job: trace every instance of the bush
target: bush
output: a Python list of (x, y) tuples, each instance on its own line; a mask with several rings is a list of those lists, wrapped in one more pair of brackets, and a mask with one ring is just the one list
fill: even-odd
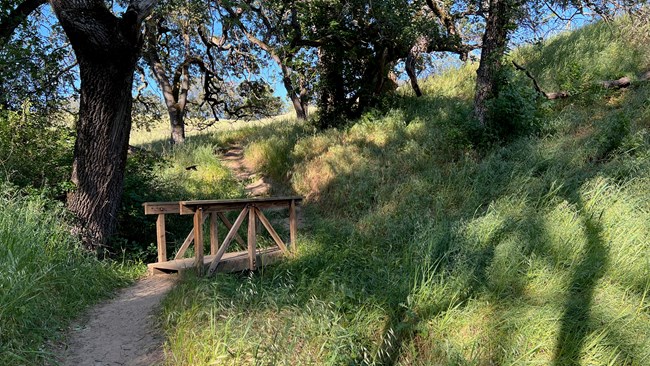
[(489, 128), (487, 133), (498, 141), (511, 141), (515, 138), (520, 136), (533, 134), (539, 131), (541, 127), (541, 123), (538, 114), (538, 106), (541, 101), (540, 95), (529, 85), (515, 75), (513, 69), (505, 66), (501, 72), (499, 83), (501, 84), (498, 97), (493, 99), (488, 102), (488, 114), (487, 123)]
[(60, 196), (70, 189), (71, 185), (69, 181), (71, 170), (74, 139), (74, 133), (72, 129), (62, 124), (31, 113), (29, 109), (29, 104), (25, 104), (22, 111), (9, 111), (0, 109), (0, 178), (9, 181), (22, 188), (48, 188), (53, 196)]

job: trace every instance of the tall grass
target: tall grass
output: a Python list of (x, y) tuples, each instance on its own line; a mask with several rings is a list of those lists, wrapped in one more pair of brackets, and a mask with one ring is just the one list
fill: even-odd
[(65, 224), (66, 220), (63, 208), (57, 204), (38, 197), (21, 197), (16, 190), (5, 184), (0, 184), (0, 365), (31, 365), (40, 363), (51, 358), (48, 346), (43, 343), (56, 338), (58, 332), (87, 306), (110, 294), (111, 290), (126, 283), (142, 272), (141, 268), (131, 266), (123, 267), (107, 262), (102, 262), (90, 257), (80, 249), (80, 245), (70, 234)]
[[(248, 155), (263, 172), (283, 177), (291, 190), (306, 197), (307, 228), (302, 228), (296, 257), (250, 275), (221, 275), (211, 279), (192, 278), (180, 284), (165, 301), (163, 312), (168, 364), (248, 364), (509, 365), (532, 364), (573, 365), (642, 365), (650, 363), (650, 260), (650, 135), (648, 131), (650, 85), (638, 82), (630, 90), (610, 91), (583, 87), (575, 99), (540, 104), (533, 115), (540, 127), (500, 145), (482, 145), (470, 120), (474, 66), (470, 65), (422, 83), (428, 95), (420, 99), (404, 95), (388, 113), (373, 112), (345, 129), (316, 132), (306, 125), (279, 123), (216, 135), (217, 140), (233, 139), (248, 144)], [(546, 85), (562, 87), (552, 75), (571, 75), (574, 65), (545, 61), (604, 54), (599, 62), (581, 64), (586, 73), (577, 83), (638, 72), (644, 65), (630, 65), (620, 58), (649, 52), (644, 42), (625, 53), (601, 50), (624, 47), (626, 40), (601, 36), (613, 30), (597, 25), (549, 41), (542, 49), (518, 51)], [(526, 87), (529, 79), (514, 77), (517, 89)]]

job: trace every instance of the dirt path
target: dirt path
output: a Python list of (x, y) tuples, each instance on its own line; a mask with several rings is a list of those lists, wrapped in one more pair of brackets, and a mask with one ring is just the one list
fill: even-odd
[(233, 145), (224, 150), (221, 160), (226, 166), (233, 171), (237, 180), (244, 182), (250, 182), (246, 185), (245, 189), (249, 196), (256, 197), (269, 195), (272, 186), (270, 181), (264, 177), (258, 177), (251, 167), (247, 166), (244, 157), (244, 150), (242, 146), (238, 145)]
[[(240, 145), (232, 145), (222, 151), (221, 160), (225, 166), (232, 170), (236, 179), (245, 183), (253, 180), (245, 186), (245, 190), (250, 197), (266, 197), (271, 195), (271, 191), (273, 187), (273, 182), (265, 177), (257, 175), (251, 167), (247, 165), (244, 156), (244, 148)], [(298, 223), (298, 227), (305, 227), (305, 221), (301, 205), (296, 207), (296, 212)], [(283, 226), (286, 230), (289, 230), (289, 224), (286, 220), (282, 220), (278, 223)]]
[(163, 357), (161, 349), (163, 339), (154, 325), (157, 310), (161, 300), (172, 287), (176, 280), (176, 276), (170, 275), (156, 275), (139, 280), (135, 285), (121, 290), (114, 298), (91, 309), (84, 317), (85, 321), (73, 325), (66, 338), (66, 343), (61, 348), (57, 360), (61, 365), (72, 366), (80, 365), (87, 366), (115, 366), (119, 365), (140, 366), (154, 365), (162, 361)]

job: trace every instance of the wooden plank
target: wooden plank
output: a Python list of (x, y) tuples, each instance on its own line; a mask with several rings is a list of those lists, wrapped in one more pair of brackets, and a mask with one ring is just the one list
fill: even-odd
[(303, 198), (295, 196), (297, 197), (284, 197), (266, 198), (244, 199), (218, 200), (181, 201), (178, 203), (179, 207), (179, 213), (183, 215), (188, 214), (192, 214), (198, 207), (202, 207), (205, 212), (220, 211), (227, 211), (241, 209), (250, 204), (254, 204), (260, 208), (288, 207), (292, 201), (300, 202)]
[(210, 254), (215, 256), (218, 249), (218, 228), (217, 213), (212, 212), (214, 213), (210, 213)]
[(179, 204), (188, 206), (195, 205), (203, 205), (217, 203), (215, 204), (228, 203), (236, 203), (253, 204), (275, 202), (279, 202), (284, 201), (289, 202), (292, 200), (302, 200), (302, 197), (298, 196), (287, 196), (283, 197), (268, 197), (248, 198), (232, 199), (210, 200), (198, 200), (180, 201)]
[(194, 225), (195, 259), (195, 267), (197, 271), (198, 275), (202, 275), (203, 269), (203, 232), (202, 228), (203, 220), (203, 209), (199, 207), (196, 211), (194, 215)]
[(290, 242), (289, 246), (294, 252), (296, 249), (297, 227), (296, 203), (296, 200), (292, 200), (290, 204), (289, 211), (289, 215), (290, 237)]
[(179, 205), (178, 202), (147, 202), (143, 204), (145, 212), (145, 215), (160, 214), (176, 214), (180, 213)]
[[(194, 239), (194, 228), (192, 228), (188, 235), (174, 257), (175, 261), (177, 259), (183, 258), (184, 255), (187, 250), (193, 241)], [(204, 222), (207, 217), (208, 216), (203, 216), (203, 220)]]
[(255, 270), (256, 268), (256, 226), (256, 209), (254, 205), (249, 209), (248, 228), (248, 234), (247, 232), (248, 240), (249, 270)]
[(269, 221), (265, 216), (260, 210), (256, 208), (256, 213), (260, 220), (263, 225), (272, 237), (275, 242), (278, 246), (283, 252), (288, 253), (288, 250), (285, 244), (277, 233), (274, 229)]
[(158, 262), (163, 262), (167, 261), (166, 246), (165, 220), (165, 214), (159, 214), (157, 219), (156, 226), (157, 247), (158, 259), (157, 257)]
[[(217, 212), (218, 216), (227, 228), (229, 231), (233, 226), (230, 222), (225, 215), (221, 212)], [(235, 240), (241, 245), (246, 247), (246, 243), (240, 235), (236, 233), (235, 238)]]
[(246, 206), (240, 213), (224, 239), (224, 241), (214, 257), (209, 267), (208, 276), (214, 273), (219, 262), (226, 251), (230, 243), (235, 236), (237, 231), (241, 225), (245, 218), (249, 210)]
[[(248, 269), (249, 266), (248, 251), (241, 251), (223, 254), (222, 258), (219, 262), (219, 265), (214, 272), (222, 272), (226, 273), (235, 272), (240, 272)], [(149, 271), (155, 273), (173, 273), (177, 272), (182, 273), (188, 270), (192, 270), (195, 264), (193, 258), (184, 258), (177, 260), (173, 260), (165, 262), (148, 264)], [(277, 247), (273, 247), (258, 250), (256, 256), (258, 267), (265, 266), (277, 262), (284, 256), (281, 250)], [(204, 257), (204, 268), (212, 263), (215, 256), (210, 255)]]

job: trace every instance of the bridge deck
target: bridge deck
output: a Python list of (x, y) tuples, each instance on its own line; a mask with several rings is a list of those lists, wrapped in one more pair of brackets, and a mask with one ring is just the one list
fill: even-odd
[[(223, 272), (227, 273), (244, 271), (249, 268), (248, 251), (238, 251), (224, 254), (217, 267), (215, 272)], [(187, 270), (195, 270), (195, 258), (183, 258), (162, 262), (152, 263), (147, 265), (150, 273), (181, 273)], [(270, 247), (272, 248), (260, 249), (257, 252), (257, 262), (262, 266), (276, 262), (284, 255), (279, 247)], [(216, 255), (208, 255), (203, 257), (204, 268), (210, 267), (209, 266)]]

